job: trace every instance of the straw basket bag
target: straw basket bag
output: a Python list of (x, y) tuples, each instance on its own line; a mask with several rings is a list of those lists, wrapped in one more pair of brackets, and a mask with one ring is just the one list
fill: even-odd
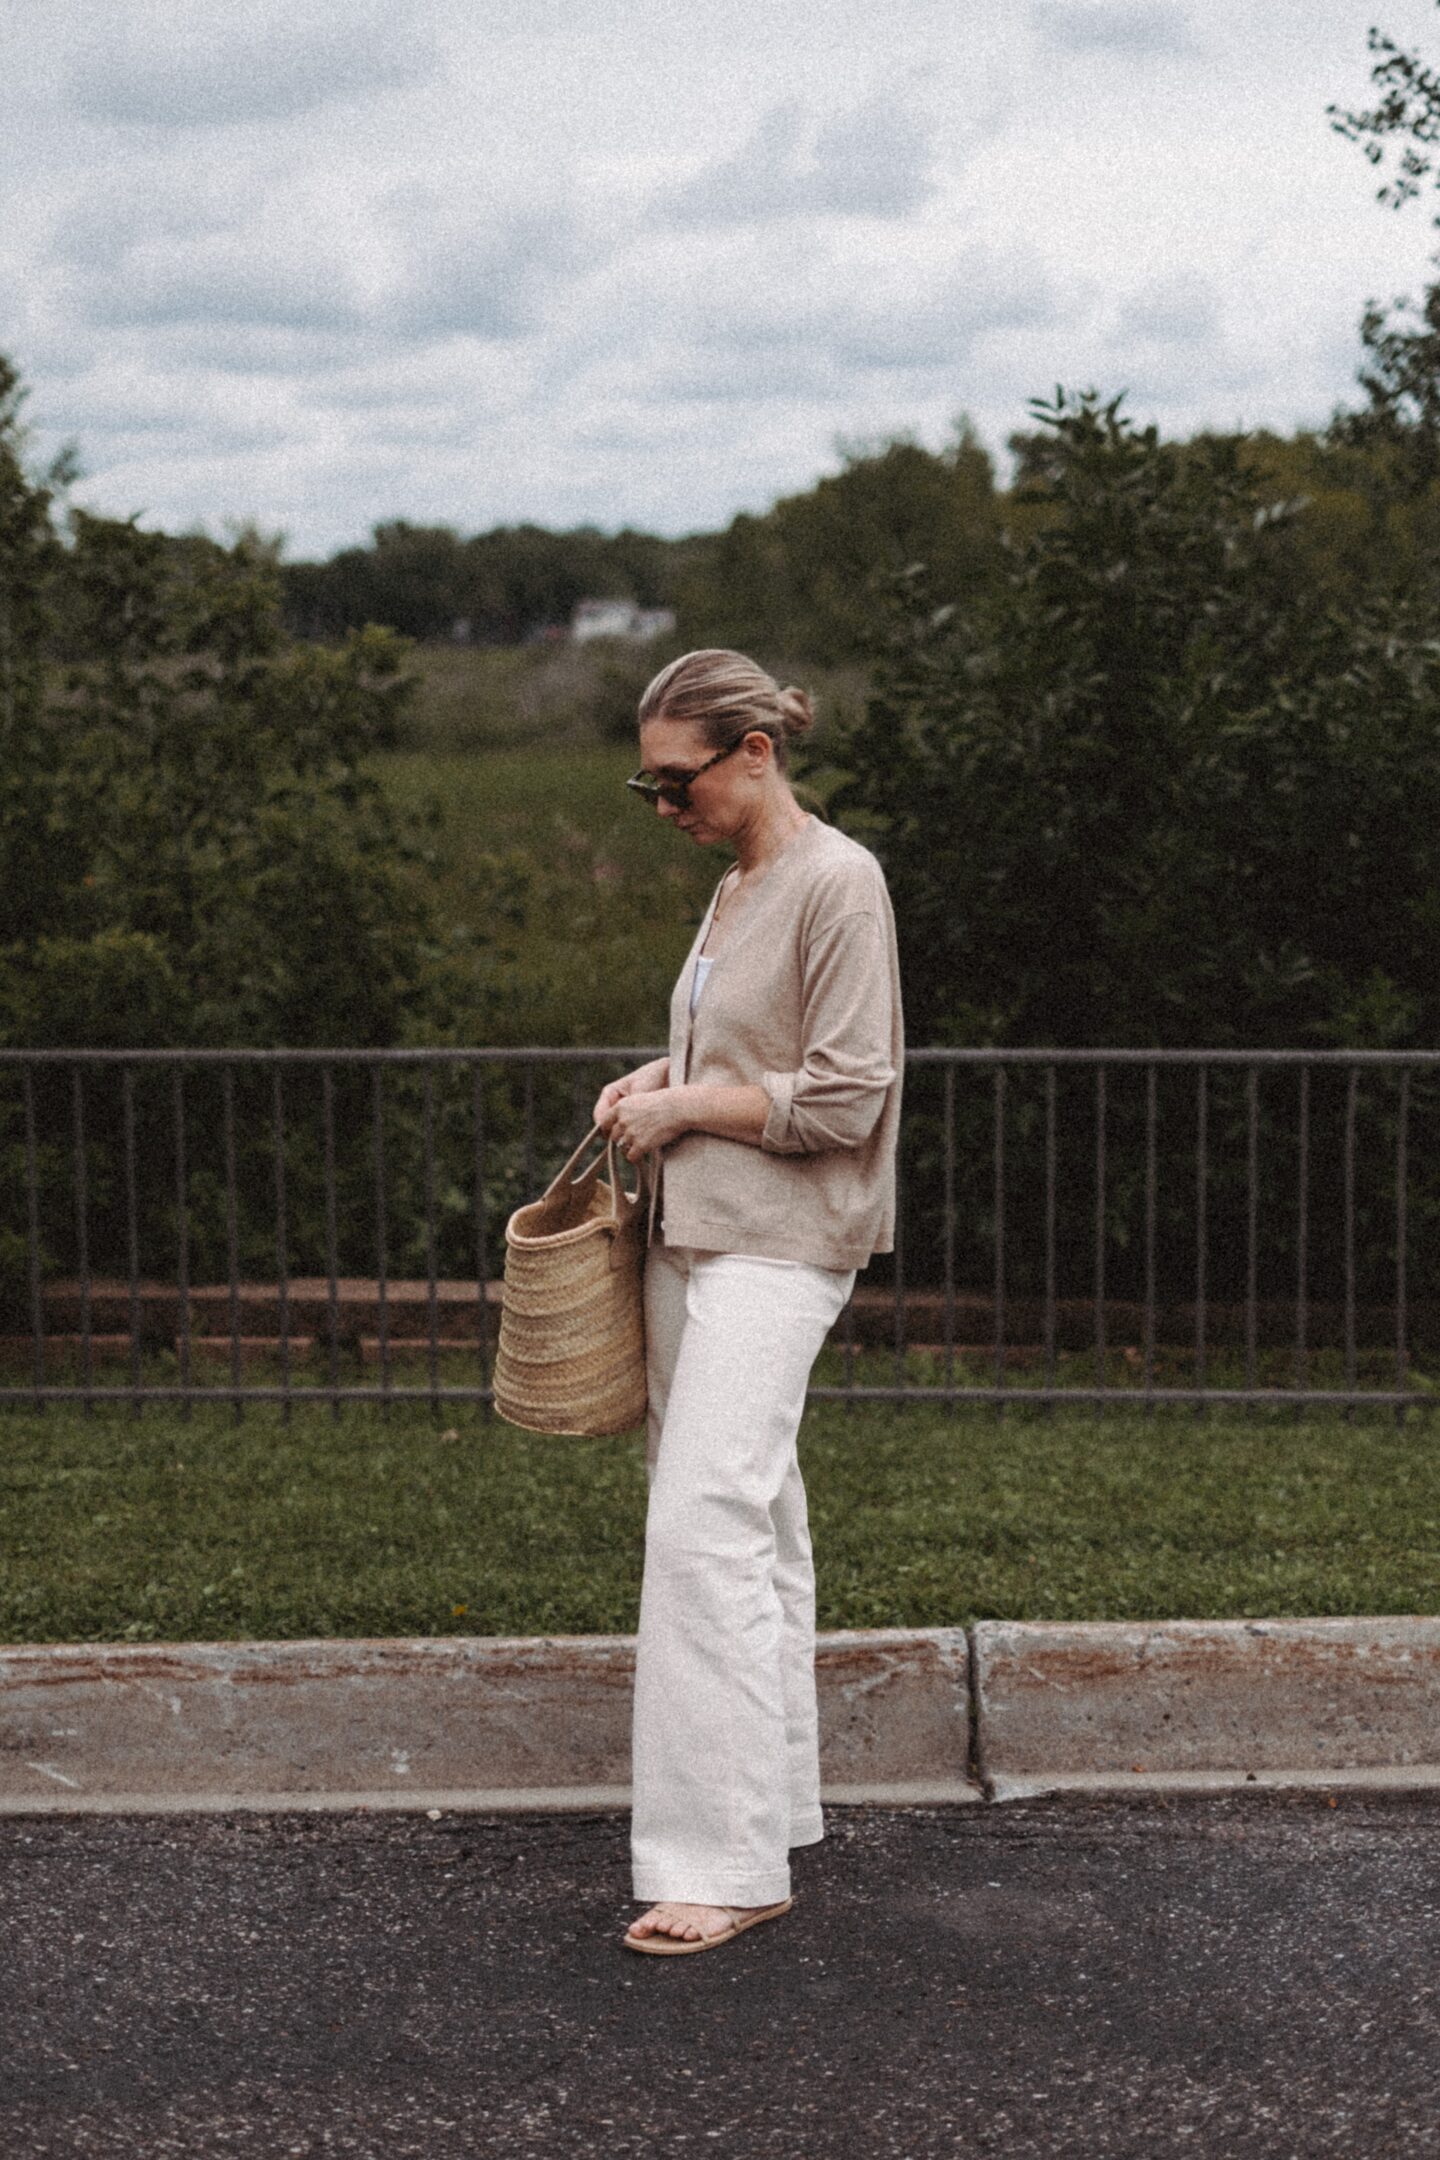
[(501, 1322), (494, 1374), (494, 1404), (502, 1416), (525, 1429), (544, 1433), (596, 1436), (627, 1430), (643, 1420), (647, 1406), (642, 1283), (644, 1253), (639, 1192), (626, 1193), (617, 1170), (613, 1137), (587, 1171), (572, 1179), (572, 1169), (600, 1134), (593, 1128), (539, 1199), (515, 1211), (507, 1225)]

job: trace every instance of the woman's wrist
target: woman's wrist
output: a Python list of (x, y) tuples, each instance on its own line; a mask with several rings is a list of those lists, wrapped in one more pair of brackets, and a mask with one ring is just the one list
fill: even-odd
[(770, 1111), (770, 1099), (759, 1085), (711, 1085), (689, 1084), (670, 1090), (681, 1129), (706, 1131), (716, 1135), (758, 1145)]

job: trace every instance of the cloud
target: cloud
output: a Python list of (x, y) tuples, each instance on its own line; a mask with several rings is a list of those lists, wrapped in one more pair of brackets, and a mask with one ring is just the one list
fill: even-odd
[(223, 10), (174, 5), (147, 16), (114, 12), (93, 25), (69, 60), (68, 104), (83, 119), (124, 126), (191, 128), (280, 119), (381, 92), (406, 88), (431, 78), (439, 64), (438, 50), (413, 5), (369, 1), (338, 16), (332, 9), (308, 17), (302, 7), (281, 8), (269, 0), (228, 0)]
[(1135, 342), (1163, 345), (1194, 346), (1215, 344), (1221, 335), (1221, 312), (1214, 284), (1202, 276), (1180, 273), (1156, 279), (1133, 293), (1120, 307), (1117, 318), (1117, 344)]
[(1145, 55), (1184, 52), (1190, 41), (1183, 11), (1166, 0), (1032, 0), (1031, 21), (1043, 41), (1057, 48), (1075, 51), (1123, 51)]
[(819, 242), (788, 229), (718, 237), (648, 263), (642, 279), (627, 265), (625, 290), (613, 290), (608, 341), (574, 357), (578, 395), (638, 399), (658, 411), (671, 399), (689, 406), (792, 406), (807, 399), (826, 409), (877, 390), (902, 400), (922, 396), (971, 365), (982, 341), (1007, 332), (1029, 332), (1085, 305), (1068, 286), (1063, 293), (1032, 254), (912, 234), (904, 254), (872, 245), (861, 255), (832, 239)]
[(109, 201), (91, 187), (58, 215), (51, 234), (52, 287), (70, 324), (154, 339), (168, 364), (202, 365), (224, 374), (329, 372), (401, 351), (414, 356), (456, 340), (506, 348), (540, 330), (553, 300), (606, 257), (606, 234), (586, 231), (579, 207), (555, 177), (526, 196), (465, 181), (366, 188), (351, 179), (324, 184), (295, 179), (252, 197), (206, 187), (201, 175), (189, 200), (167, 172), (147, 189), (119, 184)]
[(661, 411), (673, 405), (690, 406), (777, 405), (834, 400), (846, 383), (829, 352), (818, 346), (759, 344), (705, 352), (686, 350), (660, 366), (646, 381), (640, 394), (647, 405)]
[(224, 319), (175, 321), (156, 326), (157, 335), (143, 325), (135, 326), (137, 337), (154, 355), (157, 365), (170, 365), (219, 380), (236, 376), (270, 377), (281, 392), (288, 381), (300, 382), (337, 373), (355, 364), (357, 342), (364, 342), (352, 326), (339, 330), (304, 325)]
[(872, 250), (861, 257), (846, 249), (811, 257), (808, 278), (784, 288), (792, 263), (789, 252), (736, 254), (723, 275), (700, 280), (694, 329), (703, 344), (720, 349), (769, 346), (822, 347), (850, 368), (944, 364), (986, 331), (1051, 319), (1055, 306), (1046, 272), (1027, 252), (996, 249), (976, 243), (932, 261), (913, 253), (906, 259)]
[(813, 168), (807, 177), (814, 209), (830, 213), (902, 218), (921, 206), (935, 191), (930, 176), (932, 127), (921, 120), (909, 104), (878, 93), (825, 125), (816, 143)]
[(553, 191), (511, 204), (414, 186), (393, 192), (382, 207), (397, 270), (381, 307), (381, 319), (392, 333), (408, 341), (453, 336), (505, 341), (524, 336), (539, 324), (547, 299), (564, 283), (597, 261), (601, 247), (587, 248), (577, 212), (569, 199)]
[[(97, 358), (67, 386), (64, 398), (65, 434), (79, 439), (82, 470), (81, 501), (94, 500), (93, 490), (119, 471), (156, 475), (200, 461), (253, 459), (283, 449), (294, 437), (285, 401), (253, 394), (245, 385), (231, 385), (181, 370), (158, 370), (148, 362), (127, 361), (111, 351)], [(110, 495), (110, 508), (123, 516), (134, 509), (154, 482), (137, 478), (123, 496)]]
[(138, 242), (104, 270), (92, 269), (79, 287), (79, 313), (91, 323), (124, 326), (250, 325), (306, 332), (359, 328), (363, 318), (354, 287), (342, 263), (323, 249), (307, 250), (293, 234), (287, 247), (263, 229)]
[(190, 173), (168, 185), (152, 170), (136, 173), (92, 177), (57, 214), (51, 230), (49, 252), (55, 263), (87, 275), (110, 271), (129, 250), (148, 241), (184, 239), (222, 231), (234, 221), (234, 190), (217, 175)]
[(807, 156), (803, 108), (792, 100), (772, 106), (763, 114), (750, 138), (732, 155), (712, 163), (659, 202), (664, 220), (680, 226), (725, 226), (803, 215), (903, 218), (923, 205), (935, 191), (930, 175), (933, 127), (907, 103), (887, 93), (877, 93), (824, 124)]
[(878, 264), (871, 278), (831, 305), (823, 325), (829, 349), (848, 369), (949, 368), (966, 359), (977, 339), (998, 330), (1034, 327), (1054, 320), (1059, 310), (1049, 279), (1038, 265), (985, 248), (967, 249), (953, 269), (933, 284), (915, 284), (907, 272), (887, 276)]
[[(178, 0), (0, 0), (0, 19), (45, 18), (46, 36), (14, 35), (0, 79), (6, 211), (0, 236), (0, 339), (30, 380), (39, 455), (78, 432), (94, 502), (172, 522), (247, 513), (323, 550), (392, 513), (466, 524), (503, 516), (700, 526), (804, 484), (832, 441), (912, 426), (936, 440), (962, 404), (992, 442), (1024, 422), (1026, 396), (1059, 380), (1129, 388), (1167, 427), (1188, 428), (1244, 411), (1280, 427), (1353, 396), (1354, 323), (1365, 293), (1415, 283), (1413, 232), (1381, 218), (1342, 145), (1317, 156), (1316, 115), (1353, 58), (1353, 0), (1288, 11), (1223, 0), (1033, 0), (960, 11), (928, 0), (891, 12), (837, 0), (810, 8), (596, 9), (589, 0), (531, 0), (500, 11), (449, 0)], [(1055, 84), (1085, 92), (1063, 115), (1057, 152)], [(1130, 97), (1137, 70), (1164, 95)], [(247, 450), (273, 420), (284, 441)]]

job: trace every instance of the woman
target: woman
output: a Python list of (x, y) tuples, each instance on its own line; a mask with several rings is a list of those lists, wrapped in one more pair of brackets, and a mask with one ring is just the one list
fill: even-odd
[(623, 1937), (628, 1948), (664, 1955), (704, 1950), (790, 1908), (789, 1848), (821, 1840), (814, 1658), (814, 1573), (796, 1441), (812, 1362), (872, 1252), (891, 1249), (903, 1038), (894, 924), (881, 867), (865, 848), (801, 808), (787, 780), (787, 744), (812, 726), (811, 701), (735, 651), (707, 649), (677, 659), (651, 682), (638, 708), (643, 769), (630, 783), (696, 845), (731, 844), (737, 857), (714, 894), (671, 998), (669, 1054), (604, 1087), (593, 1116), (629, 1160), (657, 1159), (660, 1205), (645, 1264), (649, 1492), (634, 1699), (632, 1851), (634, 1896), (652, 1903)]

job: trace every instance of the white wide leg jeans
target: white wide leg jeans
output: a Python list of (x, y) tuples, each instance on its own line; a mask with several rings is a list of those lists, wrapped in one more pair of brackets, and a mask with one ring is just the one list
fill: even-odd
[(813, 1360), (853, 1289), (855, 1272), (654, 1244), (647, 1255), (645, 1290), (649, 1399), (647, 1458), (649, 1493), (634, 1697), (632, 1829), (633, 1888), (636, 1898), (752, 1906), (779, 1902), (789, 1894), (789, 1848), (822, 1838), (814, 1662), (815, 1594), (811, 1544), (796, 1442)]

